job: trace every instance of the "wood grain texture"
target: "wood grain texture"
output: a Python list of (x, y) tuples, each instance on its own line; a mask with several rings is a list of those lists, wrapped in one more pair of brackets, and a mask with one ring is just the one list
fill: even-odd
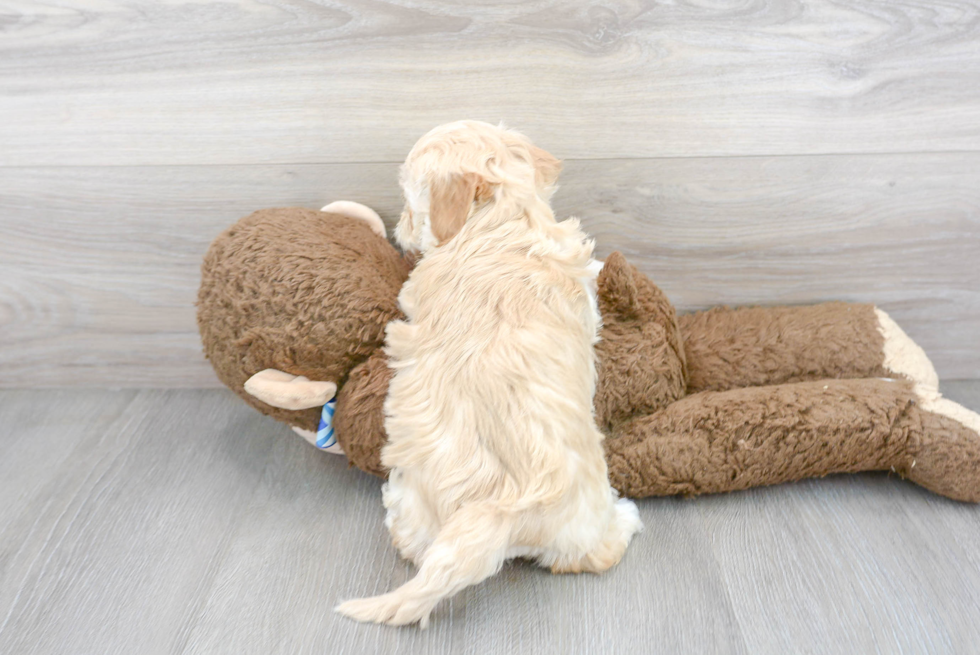
[[(696, 652), (745, 653), (732, 608), (726, 601), (717, 563), (706, 549), (695, 506), (669, 500), (643, 514), (648, 525), (657, 526), (651, 538), (636, 542), (627, 559), (636, 562), (671, 562), (671, 566), (623, 566), (603, 576), (555, 577), (528, 564), (512, 563), (484, 584), (465, 590), (434, 612), (433, 625), (425, 632), (359, 625), (331, 613), (340, 600), (385, 592), (407, 581), (415, 572), (397, 556), (384, 528), (378, 481), (352, 470), (335, 471), (343, 462), (329, 462), (332, 469), (311, 479), (295, 473), (322, 464), (310, 460), (321, 456), (289, 436), (281, 444), (281, 468), (265, 478), (221, 572), (205, 610), (188, 644), (187, 653), (237, 652), (312, 653), (322, 644), (342, 645), (347, 653), (565, 653), (584, 652), (622, 652), (627, 644), (660, 643), (668, 653), (690, 648)], [(696, 609), (697, 621), (675, 621), (677, 605)], [(244, 574), (267, 569), (261, 577)], [(275, 644), (269, 651), (258, 645)]]
[[(618, 248), (663, 288), (682, 311), (720, 304), (789, 304), (838, 299), (879, 303), (926, 349), (944, 378), (980, 377), (980, 231), (980, 153), (908, 155), (569, 161), (555, 203), (558, 216), (578, 215), (597, 239), (600, 256)], [(394, 164), (211, 167), (41, 168), (5, 170), (0, 188), (0, 386), (216, 386), (217, 382), (201, 354), (193, 309), (201, 260), (211, 239), (238, 218), (260, 207), (297, 205), (317, 208), (334, 199), (356, 199), (377, 208), (391, 227), (401, 207)]]
[(149, 3), (132, 0), (9, 0), (0, 5), (0, 166), (79, 165), (298, 163), (400, 161), (418, 136), (436, 124), (463, 117), (507, 121), (566, 158), (589, 158), (979, 150), (980, 146), (980, 7), (971, 0), (922, 1), (750, 0), (736, 3), (611, 1), (593, 4), (539, 0), (503, 3), (424, 0), (313, 2), (239, 0)]
[[(957, 653), (971, 650), (980, 572), (958, 542), (978, 528), (976, 507), (969, 510), (937, 498), (923, 490), (907, 487), (898, 503), (893, 496), (897, 480), (873, 476), (842, 477), (799, 483), (788, 496), (770, 489), (747, 492), (738, 503), (716, 496), (699, 505), (724, 575), (730, 598), (750, 652), (880, 652)], [(773, 611), (793, 619), (773, 622)]]
[[(21, 467), (42, 482), (0, 533), (0, 549), (4, 554), (3, 592), (0, 596), (0, 653), (115, 652), (180, 652), (231, 537), (241, 510), (246, 507), (262, 473), (271, 443), (271, 421), (245, 414), (237, 404), (212, 393), (210, 398), (191, 392), (81, 392), (5, 393), (0, 404), (20, 412), (13, 422), (4, 422), (3, 453), (48, 442), (50, 454), (20, 459)], [(1, 497), (14, 498), (19, 490), (4, 478)], [(209, 438), (215, 430), (225, 430), (229, 440)], [(65, 425), (80, 436), (62, 440)]]
[[(658, 653), (965, 653), (980, 639), (980, 506), (951, 502), (887, 475), (844, 476), (698, 499), (646, 499), (638, 504), (645, 526), (620, 565), (603, 576), (554, 576), (525, 563), (511, 563), (498, 575), (438, 607), (429, 631), (359, 625), (331, 612), (338, 600), (387, 590), (413, 576), (412, 568), (398, 559), (384, 527), (378, 480), (348, 468), (342, 458), (318, 452), (280, 425), (258, 415), (225, 390), (106, 390), (12, 391), (0, 391), (0, 617), (0, 652), (33, 655), (70, 653), (221, 654), (390, 653), (473, 654)], [(980, 410), (980, 381), (943, 385), (946, 395)]]

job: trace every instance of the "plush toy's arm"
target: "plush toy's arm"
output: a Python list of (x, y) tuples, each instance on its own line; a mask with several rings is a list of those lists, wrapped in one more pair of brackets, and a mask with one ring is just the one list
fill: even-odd
[(924, 352), (882, 311), (869, 304), (853, 304), (837, 302), (810, 306), (790, 307), (722, 308), (681, 316), (678, 320), (687, 359), (689, 393), (710, 390), (714, 391), (828, 378), (904, 377), (934, 389), (938, 389), (938, 377)]
[(606, 442), (610, 481), (621, 493), (633, 497), (724, 492), (838, 473), (865, 471), (893, 471), (937, 493), (959, 500), (980, 502), (980, 416), (947, 400), (931, 406), (916, 394), (914, 385), (906, 381), (868, 379), (860, 380), (829, 380), (693, 394), (658, 412), (623, 424)]
[(597, 423), (602, 430), (607, 432), (614, 426), (638, 414), (645, 415), (660, 409), (684, 395), (686, 388), (685, 355), (674, 308), (662, 291), (618, 252), (613, 252), (606, 259), (597, 279), (597, 300), (602, 316), (603, 326), (596, 349), (598, 377), (594, 401)]
[(366, 360), (354, 368), (338, 394), (334, 422), (338, 443), (353, 465), (368, 473), (387, 478), (388, 471), (381, 464), (381, 452), (388, 439), (384, 427), (384, 405), (392, 372), (388, 365), (387, 355), (379, 349)]

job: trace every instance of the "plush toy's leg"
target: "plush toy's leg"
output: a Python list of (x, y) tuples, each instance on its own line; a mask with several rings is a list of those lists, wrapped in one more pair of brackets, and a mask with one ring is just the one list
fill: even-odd
[(851, 304), (838, 302), (811, 306), (731, 309), (723, 308), (678, 317), (688, 366), (688, 392), (713, 391), (830, 378), (846, 379), (884, 377), (904, 377), (933, 390), (938, 388), (938, 378), (932, 365), (921, 348), (912, 341), (886, 313), (869, 304)]
[(385, 226), (379, 215), (372, 209), (363, 204), (351, 201), (335, 201), (323, 207), (320, 211), (337, 214), (366, 221), (374, 232), (383, 238), (387, 238)]
[(922, 429), (918, 443), (914, 444), (914, 458), (910, 467), (904, 474), (911, 480), (932, 491), (955, 499), (980, 503), (980, 456), (977, 451), (980, 440), (980, 415), (946, 399), (932, 402), (926, 401), (921, 404)]
[(611, 483), (627, 496), (717, 493), (845, 472), (892, 470), (937, 493), (961, 500), (980, 501), (980, 416), (948, 400), (929, 401), (916, 396), (915, 385), (905, 380), (866, 379), (858, 380), (827, 380), (693, 394), (659, 412), (622, 425), (606, 444)]

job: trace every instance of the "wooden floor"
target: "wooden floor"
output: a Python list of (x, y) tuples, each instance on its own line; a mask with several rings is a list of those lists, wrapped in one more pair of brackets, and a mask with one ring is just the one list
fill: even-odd
[[(618, 567), (605, 576), (554, 576), (524, 563), (510, 563), (501, 574), (438, 607), (429, 630), (381, 628), (354, 623), (331, 612), (338, 600), (389, 590), (412, 575), (411, 567), (398, 559), (384, 528), (378, 480), (346, 467), (344, 459), (317, 451), (280, 425), (258, 415), (225, 390), (25, 390), (0, 392), (0, 614), (0, 652), (14, 654), (114, 653), (171, 654), (428, 653), (556, 654), (579, 653), (973, 653), (980, 637), (980, 507), (951, 502), (887, 474), (844, 476), (700, 499), (648, 499), (638, 503), (645, 526)], [(945, 385), (947, 396), (980, 410), (980, 382)]]

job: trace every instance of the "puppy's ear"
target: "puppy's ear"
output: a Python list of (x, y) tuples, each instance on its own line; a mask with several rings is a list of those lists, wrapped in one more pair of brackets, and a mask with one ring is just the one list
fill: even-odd
[(475, 173), (451, 174), (448, 178), (434, 180), (430, 185), (430, 220), (431, 230), (439, 245), (443, 245), (453, 238), (462, 228), (468, 218), (474, 201), (482, 202), (488, 199), (492, 194), (490, 187), (482, 177)]
[(552, 186), (556, 183), (562, 168), (561, 162), (550, 153), (536, 146), (531, 146), (531, 153), (535, 170), (535, 184), (540, 188), (544, 188)]

